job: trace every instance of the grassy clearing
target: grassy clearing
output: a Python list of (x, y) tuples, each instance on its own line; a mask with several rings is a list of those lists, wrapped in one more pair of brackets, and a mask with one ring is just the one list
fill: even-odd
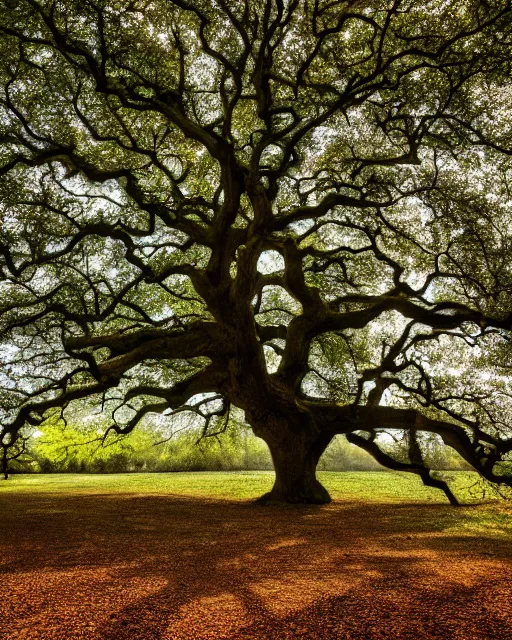
[[(476, 474), (461, 472), (452, 472), (448, 474), (451, 485), (465, 506), (457, 509), (449, 507), (444, 496), (440, 491), (423, 486), (419, 478), (408, 473), (374, 472), (320, 472), (319, 477), (328, 489), (336, 504), (351, 502), (365, 502), (370, 504), (411, 505), (439, 507), (430, 513), (432, 520), (442, 518), (443, 529), (462, 535), (510, 536), (512, 532), (512, 506), (510, 502), (497, 501), (481, 503), (466, 490), (476, 480)], [(68, 474), (14, 475), (6, 482), (0, 482), (0, 494), (23, 495), (45, 494), (76, 495), (159, 495), (192, 497), (208, 500), (250, 501), (272, 488), (273, 472), (261, 471), (246, 472), (208, 472), (99, 474)]]
[[(254, 499), (271, 488), (273, 480), (273, 472), (263, 471), (241, 472), (189, 472), (167, 473), (96, 474), (66, 474), (16, 475), (0, 485), (0, 492), (84, 492), (93, 494), (110, 493), (124, 493), (175, 494), (213, 499), (244, 500)], [(425, 487), (417, 476), (405, 473), (375, 472), (320, 472), (319, 477), (328, 489), (334, 500), (353, 500), (373, 502), (394, 502), (446, 504), (445, 496), (438, 490)], [(475, 481), (476, 475), (464, 472), (452, 472), (446, 475), (461, 501), (474, 502), (476, 497), (469, 494), (467, 488)]]
[(456, 509), (443, 502), (442, 494), (422, 488), (413, 476), (388, 473), (322, 473), (335, 499), (329, 506), (260, 507), (250, 501), (271, 485), (271, 473), (203, 473), (18, 476), (0, 484), (0, 514), (4, 525), (0, 537), (1, 604), (0, 640), (134, 640), (228, 640), (355, 639), (412, 638), (423, 640), (458, 638), (466, 640), (504, 640), (512, 637), (510, 562), (512, 555), (512, 508), (501, 502)]

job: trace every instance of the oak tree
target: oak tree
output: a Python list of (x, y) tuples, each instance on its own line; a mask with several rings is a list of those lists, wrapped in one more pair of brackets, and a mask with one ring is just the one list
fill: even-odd
[[(78, 402), (101, 405), (110, 417), (110, 431), (128, 434), (146, 415), (191, 412), (203, 418), (205, 435), (220, 429), (235, 406), (271, 450), (277, 480), (264, 502), (327, 502), (330, 496), (314, 475), (318, 460), (335, 434), (342, 434), (388, 467), (419, 474), (427, 485), (439, 487), (454, 504), (453, 492), (425, 464), (421, 432), (437, 436), (490, 482), (512, 484), (510, 369), (512, 314), (511, 100), (512, 12), (509, 0), (3, 0), (0, 10), (0, 260), (2, 445), (12, 446), (54, 410), (71, 411)], [(407, 433), (408, 455), (398, 460), (385, 446), (385, 432)]]

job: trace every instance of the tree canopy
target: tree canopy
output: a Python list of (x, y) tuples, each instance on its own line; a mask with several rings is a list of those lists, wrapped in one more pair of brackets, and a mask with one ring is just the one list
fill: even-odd
[[(252, 428), (270, 447), (277, 480), (266, 501), (325, 502), (330, 498), (315, 476), (316, 463), (335, 434), (342, 434), (387, 466), (416, 473), (456, 501), (448, 487), (429, 473), (418, 433), (436, 434), (488, 481), (511, 484), (512, 418), (510, 371), (512, 316), (512, 137), (511, 112), (512, 11), (510, 1), (451, 0), (4, 0), (0, 9), (0, 168), (1, 442), (5, 450), (20, 442), (27, 427), (39, 425), (53, 410), (72, 411), (77, 402), (103, 408), (115, 433), (129, 433), (148, 414), (196, 413), (203, 421), (205, 435), (222, 429), (232, 406), (241, 409)], [(408, 460), (395, 459), (382, 444), (383, 431), (407, 432)]]

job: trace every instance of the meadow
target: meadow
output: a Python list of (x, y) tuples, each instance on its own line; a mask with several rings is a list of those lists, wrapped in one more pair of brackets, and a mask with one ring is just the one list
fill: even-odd
[(510, 613), (512, 553), (512, 504), (502, 500), (483, 500), (474, 494), (474, 474), (452, 473), (449, 478), (465, 505), (456, 508), (449, 506), (441, 492), (423, 487), (416, 476), (385, 472), (323, 472), (319, 474), (334, 500), (325, 506), (260, 507), (253, 500), (271, 487), (272, 473), (267, 472), (191, 473), (92, 475), (16, 475), (0, 485), (1, 534), (0, 539), (1, 604), (0, 633), (2, 640), (198, 640), (289, 640), (293, 639), (358, 640), (396, 639), (511, 640), (512, 618)]
[[(174, 494), (185, 496), (199, 496), (206, 499), (249, 500), (254, 499), (271, 488), (274, 475), (272, 471), (252, 471), (216, 472), (195, 472), (95, 474), (16, 474), (0, 486), (2, 493), (75, 492)], [(438, 490), (424, 486), (418, 476), (403, 472), (374, 471), (368, 472), (342, 472), (320, 471), (317, 476), (326, 487), (334, 500), (349, 500), (358, 499), (373, 502), (424, 502), (445, 504), (446, 500), (443, 493)], [(480, 488), (473, 486), (477, 480), (477, 473), (452, 471), (442, 473), (442, 477), (447, 479), (461, 501), (471, 504), (481, 502), (484, 496)]]

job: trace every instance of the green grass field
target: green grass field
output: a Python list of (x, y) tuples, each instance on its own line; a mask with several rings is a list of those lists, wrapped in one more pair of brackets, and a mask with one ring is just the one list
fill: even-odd
[[(273, 480), (273, 471), (247, 471), (243, 472), (197, 472), (106, 474), (40, 474), (14, 475), (6, 482), (0, 483), (0, 492), (49, 492), (126, 493), (175, 494), (215, 499), (240, 500), (253, 500), (271, 488)], [(321, 472), (317, 475), (329, 491), (334, 500), (353, 500), (375, 502), (409, 502), (446, 504), (446, 499), (441, 491), (424, 486), (417, 476), (406, 473), (376, 472)], [(461, 501), (467, 503), (482, 501), (485, 496), (474, 489), (468, 490), (477, 480), (476, 474), (465, 472), (445, 472), (442, 477), (447, 479)]]
[(512, 502), (472, 497), (467, 488), (477, 480), (475, 473), (449, 473), (450, 484), (464, 505), (452, 508), (441, 491), (425, 488), (414, 475), (388, 472), (325, 472), (318, 474), (334, 499), (330, 505), (263, 506), (253, 501), (272, 486), (273, 472), (186, 472), (181, 473), (94, 475), (79, 474), (17, 475), (0, 483), (0, 511), (3, 527), (0, 543), (1, 602), (0, 633), (1, 640), (247, 640), (277, 640), (414, 638), (421, 640), (508, 640), (512, 635), (510, 567), (512, 556)]
[[(93, 495), (130, 494), (173, 495), (211, 500), (252, 501), (270, 489), (273, 481), (273, 472), (263, 471), (245, 472), (192, 472), (170, 473), (93, 474), (54, 474), (14, 475), (7, 481), (0, 482), (0, 493), (31, 494), (48, 492), (66, 495), (81, 494)], [(329, 491), (335, 502), (361, 502), (387, 504), (447, 505), (446, 498), (441, 491), (424, 486), (417, 476), (405, 473), (377, 472), (320, 472), (319, 477)], [(460, 530), (467, 528), (475, 531), (484, 528), (498, 532), (512, 532), (511, 502), (485, 499), (487, 496), (471, 487), (477, 480), (476, 474), (464, 472), (451, 472), (442, 474), (449, 482), (463, 506), (453, 510), (453, 525)]]

